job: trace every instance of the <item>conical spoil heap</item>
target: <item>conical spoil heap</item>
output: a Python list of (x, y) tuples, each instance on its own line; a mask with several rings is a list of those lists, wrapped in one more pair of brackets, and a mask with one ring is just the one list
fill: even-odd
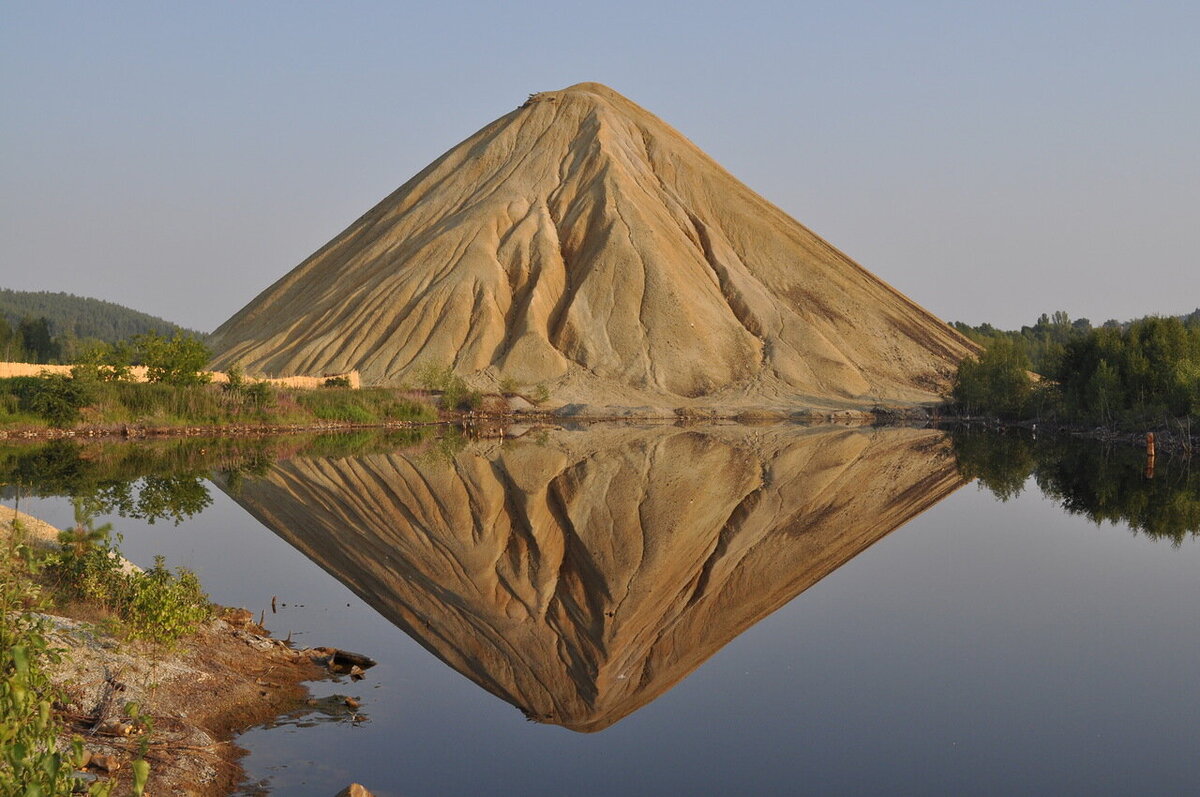
[(671, 127), (607, 87), (587, 83), (537, 95), (446, 153), (233, 316), (214, 333), (217, 369), (238, 363), (250, 372), (282, 377), (360, 371), (364, 384), (416, 384), (421, 365), (448, 366), (478, 387), (547, 385), (553, 402), (630, 406), (829, 407), (936, 401), (957, 364), (973, 344), (746, 187)]

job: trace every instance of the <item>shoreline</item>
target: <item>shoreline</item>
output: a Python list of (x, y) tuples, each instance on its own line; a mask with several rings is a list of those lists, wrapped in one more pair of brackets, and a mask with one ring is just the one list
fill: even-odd
[(1102, 427), (1047, 421), (1009, 421), (989, 416), (960, 416), (940, 414), (937, 408), (907, 408), (858, 410), (817, 410), (803, 407), (794, 411), (741, 409), (727, 413), (680, 408), (670, 413), (640, 412), (634, 407), (621, 414), (570, 414), (560, 410), (503, 412), (466, 412), (444, 413), (435, 421), (392, 421), (361, 423), (338, 421), (284, 424), (234, 424), (159, 426), (134, 424), (77, 426), (73, 428), (29, 427), (0, 428), (0, 442), (75, 439), (105, 442), (198, 437), (213, 438), (262, 438), (298, 434), (452, 428), (474, 437), (505, 437), (507, 428), (545, 424), (564, 425), (614, 423), (650, 423), (700, 425), (705, 423), (747, 425), (773, 423), (893, 426), (926, 425), (933, 428), (980, 427), (995, 430), (1019, 430), (1069, 436), (1111, 444), (1144, 445), (1147, 431), (1154, 433), (1159, 452), (1189, 455), (1200, 448), (1200, 428), (1188, 435), (1164, 425), (1150, 425), (1145, 431), (1133, 432)]
[[(337, 651), (330, 648), (295, 649), (257, 624), (248, 610), (214, 606), (216, 616), (169, 647), (117, 635), (102, 608), (88, 604), (71, 604), (36, 614), (45, 623), (47, 636), (62, 655), (58, 662), (48, 660), (42, 665), (60, 699), (53, 708), (66, 727), (59, 741), (68, 746), (72, 736), (81, 735), (90, 760), (80, 776), (87, 781), (112, 778), (119, 792), (130, 784), (131, 762), (143, 751), (150, 768), (147, 794), (187, 793), (205, 797), (221, 797), (235, 792), (247, 779), (241, 760), (249, 753), (234, 741), (243, 732), (296, 712), (333, 712), (337, 707), (313, 700), (307, 683), (332, 678)], [(0, 535), (10, 535), (12, 519), (20, 519), (31, 547), (49, 551), (56, 547), (58, 529), (38, 518), (5, 506), (0, 521)], [(125, 710), (129, 702), (139, 704), (135, 717)]]
[(1151, 425), (1143, 431), (1135, 432), (1090, 426), (1041, 421), (1009, 421), (987, 416), (966, 416), (962, 417), (946, 416), (935, 422), (938, 428), (962, 427), (969, 429), (976, 427), (994, 431), (1012, 431), (1017, 430), (1029, 433), (1067, 436), (1101, 443), (1145, 447), (1148, 433), (1153, 434), (1157, 452), (1174, 455), (1179, 454), (1189, 458), (1195, 451), (1200, 450), (1200, 428), (1188, 435), (1167, 426)]

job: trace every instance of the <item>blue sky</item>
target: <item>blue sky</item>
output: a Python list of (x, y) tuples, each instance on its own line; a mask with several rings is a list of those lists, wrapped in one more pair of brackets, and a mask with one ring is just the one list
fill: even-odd
[(590, 80), (606, 83), (670, 122), (744, 182), (942, 318), (1018, 326), (1056, 308), (1097, 321), (1200, 306), (1200, 3), (1191, 2), (481, 3), (6, 3), (0, 12), (0, 286), (67, 291), (118, 301), (209, 331), (443, 151), (536, 92)]

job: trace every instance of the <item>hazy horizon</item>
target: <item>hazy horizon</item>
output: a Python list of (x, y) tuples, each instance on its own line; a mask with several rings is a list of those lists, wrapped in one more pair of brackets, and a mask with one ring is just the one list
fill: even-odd
[(0, 33), (0, 94), (9, 117), (0, 132), (4, 176), (0, 287), (61, 291), (118, 302), (208, 332), (446, 150), (537, 92), (592, 79), (610, 86), (664, 119), (754, 190), (923, 306), (945, 319), (1017, 327), (1058, 308), (1094, 321), (1191, 312), (1200, 302), (1194, 255), (1200, 236), (1194, 216), (1200, 204), (1200, 8), (1188, 3), (908, 4), (902, 8), (863, 3), (617, 4), (583, 10), (520, 1), (500, 7), (397, 8), (389, 4), (300, 5), (273, 3), (215, 9), (137, 4), (8, 6)]

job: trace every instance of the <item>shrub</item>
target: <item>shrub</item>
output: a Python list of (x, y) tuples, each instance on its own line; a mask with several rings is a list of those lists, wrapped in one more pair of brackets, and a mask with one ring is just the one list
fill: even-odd
[(194, 573), (182, 567), (174, 575), (165, 567), (163, 557), (157, 557), (151, 570), (125, 572), (121, 557), (110, 541), (111, 523), (95, 529), (92, 514), (93, 506), (80, 500), (76, 505), (76, 526), (60, 534), (60, 552), (50, 568), (52, 575), (56, 576), (60, 593), (65, 597), (97, 603), (107, 608), (120, 618), (131, 635), (164, 644), (173, 642), (197, 629), (200, 624), (211, 616), (211, 606)]
[(242, 391), (247, 401), (254, 407), (260, 409), (268, 408), (275, 405), (275, 393), (270, 384), (266, 382), (256, 382), (246, 386)]
[[(17, 397), (16, 408), (20, 411), (29, 412), (48, 421), (54, 426), (65, 427), (80, 419), (80, 410), (92, 399), (93, 391), (88, 382), (59, 374), (44, 374), (38, 377), (22, 377), (6, 380), (9, 394)], [(9, 399), (4, 405), (6, 410), (13, 403)]]
[(438, 366), (432, 363), (427, 362), (416, 366), (415, 376), (421, 388), (434, 392), (441, 392), (441, 405), (446, 410), (463, 409), (478, 409), (482, 404), (482, 394), (478, 391), (470, 390), (464, 380), (453, 372), (450, 366)]
[(100, 342), (84, 351), (71, 371), (73, 377), (105, 382), (114, 381), (127, 381), (132, 379), (131, 365), (133, 357), (133, 350), (129, 344), (124, 341), (112, 344)]
[(147, 380), (180, 386), (206, 384), (211, 380), (211, 375), (202, 371), (211, 356), (210, 350), (196, 338), (177, 332), (170, 340), (154, 332), (135, 337), (138, 353), (147, 370)]
[(330, 377), (325, 379), (322, 386), (328, 388), (350, 388), (351, 386), (349, 377), (343, 376), (338, 376), (336, 377)]

